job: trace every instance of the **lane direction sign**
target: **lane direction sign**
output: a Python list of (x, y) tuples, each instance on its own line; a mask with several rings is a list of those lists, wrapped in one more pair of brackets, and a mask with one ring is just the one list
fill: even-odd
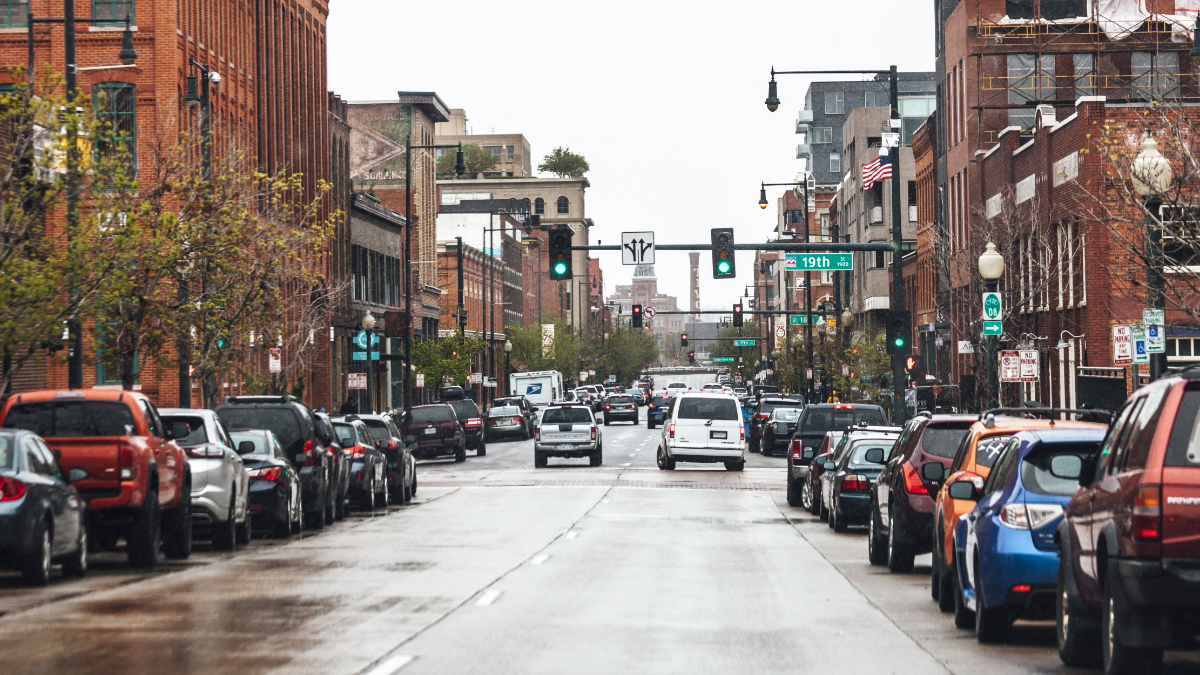
[(655, 264), (655, 235), (653, 231), (646, 232), (622, 232), (622, 265), (631, 265)]

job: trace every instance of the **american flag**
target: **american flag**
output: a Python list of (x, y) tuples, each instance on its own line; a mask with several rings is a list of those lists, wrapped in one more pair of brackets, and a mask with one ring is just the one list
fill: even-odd
[(881, 156), (871, 162), (862, 164), (862, 173), (863, 191), (869, 190), (875, 182), (892, 178), (892, 168), (889, 156)]

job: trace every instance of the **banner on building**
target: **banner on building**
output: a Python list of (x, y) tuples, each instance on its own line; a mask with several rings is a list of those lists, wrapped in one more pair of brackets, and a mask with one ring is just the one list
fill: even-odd
[(269, 348), (269, 372), (274, 373), (281, 373), (281, 348)]
[(542, 324), (542, 357), (550, 359), (554, 358), (554, 350), (555, 328), (555, 324)]

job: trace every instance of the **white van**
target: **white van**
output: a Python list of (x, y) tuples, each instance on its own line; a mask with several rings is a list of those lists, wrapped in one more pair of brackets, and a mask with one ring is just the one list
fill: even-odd
[(741, 404), (731, 395), (712, 393), (686, 393), (672, 398), (664, 424), (657, 456), (658, 467), (663, 470), (674, 470), (677, 461), (709, 463), (722, 462), (728, 471), (743, 471), (745, 464), (745, 428), (742, 422)]
[(524, 396), (531, 404), (540, 409), (553, 402), (563, 400), (565, 393), (562, 374), (558, 371), (516, 372), (510, 375), (510, 390), (513, 395)]

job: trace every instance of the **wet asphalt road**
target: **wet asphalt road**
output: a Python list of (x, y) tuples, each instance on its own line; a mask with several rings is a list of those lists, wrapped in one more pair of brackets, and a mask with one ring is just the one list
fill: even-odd
[[(531, 441), (490, 442), (486, 458), (419, 464), (420, 489), (413, 504), (367, 514), (287, 542), (260, 538), (234, 553), (212, 553), (202, 543), (187, 564), (165, 565), (151, 574), (132, 573), (119, 556), (102, 556), (84, 581), (54, 580), (48, 589), (23, 589), (12, 574), (0, 573), (0, 672), (137, 675), (143, 673), (318, 673), (382, 675), (420, 673), (1068, 673), (1057, 660), (1050, 624), (1018, 624), (1013, 645), (982, 647), (928, 599), (928, 555), (909, 576), (867, 565), (864, 533), (838, 534), (783, 500), (783, 459), (751, 455), (745, 472), (734, 473), (709, 465), (682, 465), (672, 473), (653, 468), (658, 435), (641, 424), (604, 427), (605, 466), (590, 469), (585, 460), (552, 460), (549, 469), (533, 470)], [(1192, 655), (1168, 655), (1169, 673), (1200, 673), (1200, 662)]]

